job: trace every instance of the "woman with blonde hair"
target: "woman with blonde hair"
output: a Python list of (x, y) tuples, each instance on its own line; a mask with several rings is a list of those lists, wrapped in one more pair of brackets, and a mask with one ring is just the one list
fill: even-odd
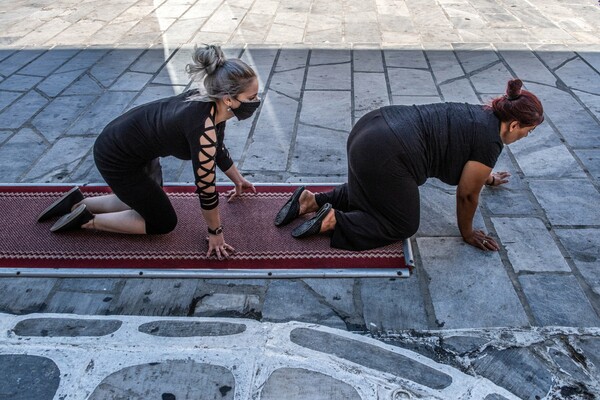
[(214, 253), (220, 260), (235, 249), (225, 241), (218, 208), (219, 198), (215, 185), (216, 166), (236, 185), (230, 196), (236, 196), (246, 189), (255, 192), (254, 186), (243, 177), (234, 164), (224, 144), (225, 121), (235, 116), (240, 120), (249, 118), (260, 105), (256, 72), (240, 59), (227, 59), (219, 46), (207, 45), (195, 50), (193, 61), (185, 68), (192, 78), (203, 83), (206, 95), (197, 90), (191, 90), (175, 96), (155, 101), (132, 109), (109, 123), (96, 140), (94, 147), (94, 159), (98, 169), (114, 194), (104, 196), (84, 198), (78, 188), (74, 188), (47, 208), (39, 217), (39, 221), (62, 215), (50, 230), (58, 232), (81, 228), (130, 234), (165, 234), (171, 232), (177, 224), (177, 215), (162, 187), (162, 175), (158, 157), (173, 156), (183, 160), (191, 160), (203, 216), (208, 226), (208, 257)]

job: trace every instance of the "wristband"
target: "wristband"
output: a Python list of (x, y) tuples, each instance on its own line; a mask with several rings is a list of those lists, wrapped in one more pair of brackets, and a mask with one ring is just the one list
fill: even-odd
[(223, 231), (223, 227), (221, 224), (220, 226), (213, 230), (209, 227), (208, 228), (208, 233), (214, 235), (218, 235), (222, 233)]
[(494, 186), (495, 182), (495, 176), (492, 175), (492, 182), (488, 184), (486, 181), (486, 184), (488, 186)]

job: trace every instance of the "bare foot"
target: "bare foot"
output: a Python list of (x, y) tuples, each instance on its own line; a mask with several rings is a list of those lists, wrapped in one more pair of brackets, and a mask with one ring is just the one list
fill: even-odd
[(81, 228), (86, 229), (90, 229), (95, 230), (95, 215), (91, 220), (82, 225)]
[(321, 227), (320, 232), (325, 232), (330, 231), (334, 229), (336, 225), (335, 210), (331, 209), (327, 215), (326, 215), (321, 224)]
[(305, 189), (301, 194), (299, 200), (300, 206), (299, 215), (301, 215), (312, 212), (316, 212), (319, 208), (317, 204), (315, 199), (315, 195), (311, 192)]

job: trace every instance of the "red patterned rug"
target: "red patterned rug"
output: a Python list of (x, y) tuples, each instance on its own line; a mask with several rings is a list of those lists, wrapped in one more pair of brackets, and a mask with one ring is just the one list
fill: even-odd
[[(332, 249), (327, 236), (321, 235), (301, 240), (293, 239), (289, 232), (302, 221), (295, 221), (286, 227), (278, 228), (273, 225), (274, 216), (296, 187), (290, 186), (257, 186), (258, 194), (246, 194), (230, 203), (222, 196), (220, 208), (222, 222), (225, 228), (225, 239), (237, 250), (229, 259), (222, 261), (207, 257), (206, 226), (201, 214), (199, 202), (193, 186), (165, 187), (176, 210), (179, 221), (177, 228), (170, 234), (160, 236), (124, 235), (82, 230), (53, 235), (49, 230), (55, 220), (40, 223), (36, 222), (37, 214), (71, 187), (30, 186), (0, 186), (0, 212), (3, 218), (0, 227), (0, 268), (151, 268), (174, 269), (292, 269), (355, 268), (406, 268), (402, 243), (370, 251), (356, 252)], [(106, 186), (81, 187), (86, 196), (102, 195), (110, 191)], [(324, 191), (330, 188), (316, 187), (312, 191)], [(228, 187), (220, 187), (219, 191), (226, 191)]]

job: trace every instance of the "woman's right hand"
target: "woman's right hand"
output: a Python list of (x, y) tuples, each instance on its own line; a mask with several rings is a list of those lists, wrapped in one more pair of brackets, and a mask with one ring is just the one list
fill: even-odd
[(462, 238), (467, 243), (475, 247), (485, 251), (498, 251), (500, 247), (495, 240), (484, 232), (480, 230), (473, 230), (470, 235)]
[(234, 248), (225, 242), (223, 233), (215, 235), (211, 234), (207, 237), (208, 243), (208, 248), (207, 257), (211, 257), (214, 252), (218, 260), (220, 260), (228, 258), (230, 254), (236, 250)]

